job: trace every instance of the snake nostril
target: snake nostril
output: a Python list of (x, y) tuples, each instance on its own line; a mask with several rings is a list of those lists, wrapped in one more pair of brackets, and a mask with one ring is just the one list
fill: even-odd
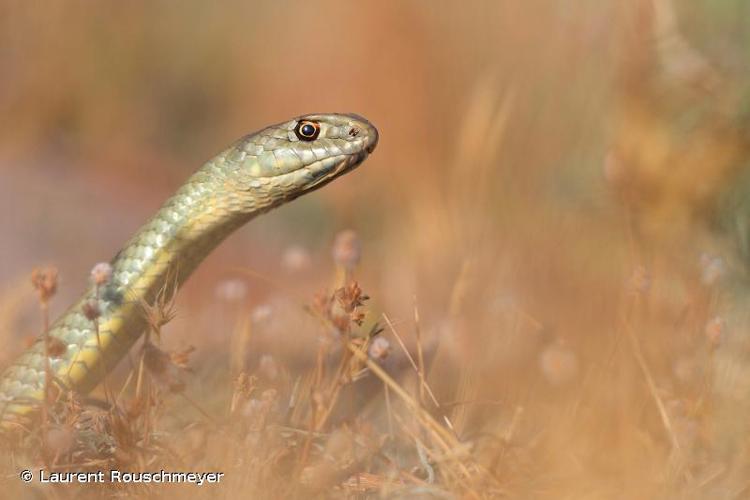
[(356, 127), (352, 127), (349, 131), (349, 133), (348, 133), (350, 137), (355, 137), (359, 135), (360, 131), (360, 129)]

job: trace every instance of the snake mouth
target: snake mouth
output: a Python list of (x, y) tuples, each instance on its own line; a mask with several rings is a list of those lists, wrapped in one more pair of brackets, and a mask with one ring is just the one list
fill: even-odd
[(297, 191), (295, 197), (301, 194), (321, 187), (336, 178), (358, 167), (368, 156), (367, 147), (356, 152), (331, 156), (300, 167), (290, 172), (285, 172), (261, 178), (254, 178), (248, 183), (242, 183), (241, 190), (263, 189), (266, 182), (270, 181), (275, 185), (283, 185), (292, 190)]
[(369, 144), (365, 148), (367, 155), (371, 154), (375, 149), (378, 143), (379, 139), (379, 135), (378, 131), (374, 127), (370, 125)]
[(322, 183), (329, 181), (348, 171), (352, 170), (362, 163), (368, 155), (364, 150), (355, 153), (332, 156), (324, 160), (319, 160), (305, 167), (308, 173), (311, 177), (309, 183), (308, 188), (318, 187)]

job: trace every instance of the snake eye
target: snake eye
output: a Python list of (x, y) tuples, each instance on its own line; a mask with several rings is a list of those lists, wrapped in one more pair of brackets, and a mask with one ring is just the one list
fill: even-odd
[(320, 125), (316, 122), (305, 120), (299, 121), (294, 130), (295, 133), (298, 138), (303, 141), (311, 141), (315, 140), (318, 136), (320, 131)]

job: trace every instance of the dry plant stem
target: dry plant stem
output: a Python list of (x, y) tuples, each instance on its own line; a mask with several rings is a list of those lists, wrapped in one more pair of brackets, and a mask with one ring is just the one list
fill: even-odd
[[(459, 473), (450, 467), (444, 468), (440, 468), (441, 475), (449, 476), (448, 479), (451, 479), (462, 486), (473, 498), (480, 498), (480, 495), (472, 489), (469, 482), (470, 476), (464, 464), (459, 459), (452, 462), (454, 462), (464, 469)], [(418, 448), (421, 446), (421, 451), (427, 455), (435, 464), (445, 460), (444, 459), (422, 443), (419, 437), (406, 423), (397, 413), (394, 413), (394, 418), (401, 430), (413, 440)], [(420, 480), (426, 486), (428, 482)], [(446, 451), (445, 456), (451, 456)], [(420, 461), (423, 459), (420, 456)]]
[[(414, 310), (415, 332), (417, 347), (418, 372), (419, 384), (419, 404), (422, 409), (425, 405), (425, 389), (426, 385), (423, 353), (421, 339), (421, 332), (418, 309), (416, 303), (416, 297), (414, 297)], [(435, 482), (435, 476), (434, 471), (427, 458), (424, 451), (425, 447), (419, 440), (415, 440), (415, 443), (422, 467), (427, 474), (427, 482), (431, 484)], [(427, 432), (424, 428), (422, 433), (426, 441), (428, 437)]]
[[(651, 396), (654, 401), (660, 416), (663, 425), (672, 445), (673, 451), (679, 451), (680, 447), (669, 416), (662, 399), (658, 393), (658, 389), (650, 370), (642, 353), (639, 341), (633, 329), (631, 322), (631, 316), (633, 311), (637, 310), (640, 303), (640, 295), (635, 295), (630, 308), (628, 308), (623, 318), (623, 326), (630, 343), (632, 351), (647, 384)], [(634, 223), (631, 208), (627, 199), (623, 198), (623, 202), (625, 207), (625, 222), (629, 249), (633, 263), (639, 262), (639, 246), (635, 236)]]
[[(49, 428), (49, 398), (51, 381), (50, 350), (49, 321), (49, 310), (47, 300), (41, 300), (40, 305), (42, 314), (43, 326), (43, 333), (45, 345), (45, 359), (44, 363), (45, 371), (43, 396), (44, 400), (41, 410), (42, 424), (42, 438), (44, 445), (46, 451), (47, 435)], [(46, 457), (46, 453), (42, 454)]]
[(231, 344), (232, 348), (230, 355), (230, 369), (233, 377), (245, 371), (245, 361), (248, 349), (253, 333), (253, 323), (249, 316), (235, 313), (236, 315), (235, 326), (232, 330)]
[[(424, 378), (420, 376), (420, 369), (413, 357), (407, 348), (401, 337), (398, 333), (390, 319), (385, 312), (382, 315), (386, 323), (389, 327), (406, 356), (414, 370), (418, 375), (420, 381), (420, 385), (424, 383), (426, 385)], [(429, 387), (428, 385), (426, 389), (435, 405), (439, 406), (436, 398)]]
[(513, 416), (510, 423), (507, 428), (502, 437), (506, 443), (510, 443), (519, 425), (525, 409), (521, 406), (516, 406)]
[(301, 377), (299, 375), (295, 380), (295, 381), (290, 394), (284, 421), (287, 424), (292, 421), (292, 418), (295, 412), (298, 407), (298, 400), (301, 381)]
[[(429, 485), (425, 481), (418, 477), (405, 470), (402, 470), (396, 462), (389, 456), (385, 453), (380, 450), (377, 454), (378, 458), (379, 457), (392, 468), (396, 475), (400, 476), (403, 480), (408, 481), (416, 485), (428, 487)], [(403, 423), (401, 421), (399, 424)]]
[(338, 399), (341, 390), (346, 382), (344, 376), (350, 364), (351, 359), (351, 355), (344, 345), (344, 347), (340, 362), (334, 377), (331, 382), (331, 386), (328, 391), (327, 400), (327, 405), (317, 421), (316, 427), (314, 430), (319, 431), (324, 427), (328, 420)]
[(134, 378), (135, 368), (131, 363), (131, 369), (127, 376), (125, 381), (119, 391), (115, 399), (115, 405), (117, 405), (122, 398), (125, 392)]
[(317, 429), (317, 416), (319, 403), (317, 394), (319, 393), (324, 373), (324, 361), (327, 349), (325, 344), (321, 343), (318, 350), (316, 361), (316, 366), (314, 378), (310, 388), (310, 421), (308, 434), (303, 447), (299, 462), (298, 469), (300, 472), (306, 464), (314, 435)]
[(419, 319), (417, 311), (415, 307), (415, 317), (417, 321), (418, 351), (418, 356), (420, 359), (419, 367), (405, 345), (405, 344), (395, 328), (389, 317), (384, 312), (382, 315), (397, 341), (410, 362), (410, 363), (417, 374), (420, 382), (420, 396), (423, 397), (424, 391), (429, 395), (431, 400), (440, 413), (448, 428), (453, 432), (455, 438), (455, 429), (450, 419), (442, 412), (442, 408), (436, 397), (430, 387), (427, 383), (425, 377), (424, 364), (420, 340), (421, 336), (418, 324)]
[[(423, 446), (423, 451), (428, 455), (431, 460), (438, 462), (440, 458), (435, 452), (422, 443), (419, 436), (399, 414), (394, 412), (393, 418), (398, 425), (403, 433), (405, 434), (419, 446)], [(462, 478), (454, 473), (451, 469), (447, 469), (447, 473), (451, 475), (456, 482), (461, 482)]]
[(46, 428), (48, 424), (48, 416), (47, 407), (49, 399), (49, 388), (51, 381), (51, 370), (49, 357), (50, 355), (50, 339), (48, 331), (49, 329), (49, 313), (47, 301), (42, 301), (40, 306), (41, 308), (43, 324), (43, 334), (45, 341), (45, 379), (44, 394), (43, 417), (43, 426)]
[(180, 392), (179, 395), (210, 422), (214, 425), (218, 427), (219, 422), (204, 409), (195, 401), (184, 393), (185, 392)]
[(624, 318), (624, 325), (633, 353), (646, 382), (651, 396), (654, 401), (660, 416), (663, 425), (671, 442), (674, 451), (680, 451), (680, 446), (673, 428), (672, 423), (662, 399), (659, 394), (653, 377), (640, 348), (640, 344), (634, 331), (627, 318)]
[[(363, 363), (379, 378), (388, 385), (390, 389), (410, 407), (417, 417), (421, 425), (429, 431), (433, 440), (443, 451), (446, 455), (450, 455), (452, 449), (458, 447), (460, 444), (454, 435), (437, 422), (431, 415), (422, 409), (416, 401), (398, 384), (376, 363), (369, 359), (366, 353), (350, 342), (348, 346), (353, 355)], [(467, 478), (472, 476), (466, 465), (460, 461), (456, 462), (463, 475)]]
[[(137, 399), (139, 399), (141, 395), (144, 378), (145, 358), (144, 353), (141, 354), (138, 366), (138, 372), (136, 380), (135, 397)], [(148, 338), (148, 333), (145, 337)]]
[[(144, 414), (143, 436), (144, 442), (147, 445), (149, 441), (150, 429), (150, 409), (152, 397), (152, 390), (151, 385), (147, 383), (145, 376), (145, 347), (141, 353), (138, 370), (135, 399), (140, 404), (141, 398), (145, 397), (145, 406), (143, 410)], [(145, 332), (143, 347), (150, 341), (150, 334), (151, 332), (150, 328)], [(142, 393), (145, 385), (146, 396), (142, 396)]]
[[(43, 379), (41, 413), (41, 435), (42, 439), (41, 456), (46, 465), (50, 464), (50, 455), (48, 447), (48, 434), (51, 421), (50, 407), (53, 376), (50, 358), (52, 354), (52, 339), (49, 333), (50, 324), (49, 319), (49, 300), (55, 294), (57, 286), (57, 272), (52, 268), (36, 269), (32, 272), (31, 281), (38, 294), (40, 309), (42, 316), (43, 366), (44, 375)], [(59, 399), (60, 392), (58, 392), (55, 399)]]
[(310, 409), (308, 404), (307, 408), (304, 404), (300, 404), (304, 401), (304, 395), (310, 395), (312, 390), (311, 388), (314, 382), (315, 373), (314, 370), (298, 378), (297, 386), (294, 390), (295, 394), (294, 399), (293, 406), (286, 420), (287, 423), (306, 422), (307, 415), (306, 411)]
[(150, 439), (152, 423), (152, 416), (151, 407), (153, 392), (152, 384), (148, 384), (147, 388), (146, 401), (144, 412), (143, 440), (145, 447), (150, 443)]
[(424, 405), (424, 396), (426, 384), (425, 377), (424, 360), (421, 339), (421, 333), (419, 313), (416, 303), (416, 297), (414, 297), (414, 310), (415, 330), (417, 345), (418, 373), (420, 382), (419, 387), (419, 401), (421, 405)]
[(393, 418), (392, 409), (389, 390), (388, 385), (384, 382), (383, 384), (386, 407), (387, 412), (389, 436), (392, 440), (394, 438), (393, 425)]

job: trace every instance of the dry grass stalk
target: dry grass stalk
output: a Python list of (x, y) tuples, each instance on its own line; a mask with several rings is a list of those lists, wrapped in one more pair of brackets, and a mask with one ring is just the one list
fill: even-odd
[[(45, 348), (44, 355), (44, 378), (43, 401), (41, 412), (42, 420), (42, 440), (44, 444), (48, 442), (47, 435), (50, 423), (49, 413), (50, 409), (51, 386), (53, 378), (50, 365), (50, 358), (54, 349), (49, 332), (50, 321), (49, 320), (49, 302), (56, 292), (58, 285), (58, 272), (56, 268), (52, 267), (48, 267), (33, 270), (31, 278), (31, 282), (37, 293), (40, 307), (42, 314), (42, 334), (44, 341)], [(46, 449), (43, 455), (47, 456)]]

